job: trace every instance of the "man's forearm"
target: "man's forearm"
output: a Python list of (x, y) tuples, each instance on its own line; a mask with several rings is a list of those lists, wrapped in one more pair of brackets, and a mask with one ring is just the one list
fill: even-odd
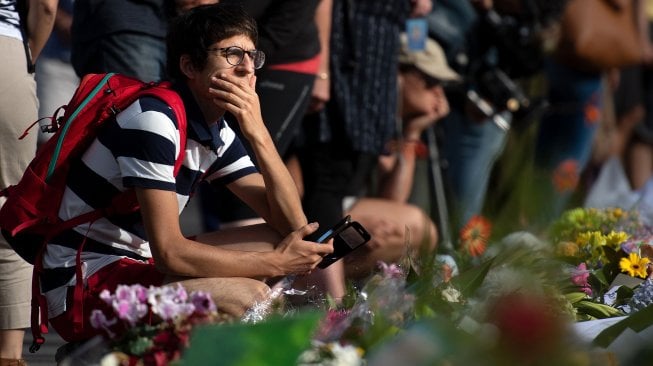
[(308, 222), (303, 212), (301, 201), (297, 188), (291, 176), (270, 139), (269, 142), (251, 142), (262, 175), (265, 183), (267, 204), (269, 208), (269, 215), (267, 222), (284, 235), (303, 226)]

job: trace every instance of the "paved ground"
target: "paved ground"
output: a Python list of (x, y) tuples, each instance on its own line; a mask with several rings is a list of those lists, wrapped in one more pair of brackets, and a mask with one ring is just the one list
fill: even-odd
[(29, 366), (47, 366), (56, 365), (54, 356), (58, 348), (64, 344), (64, 342), (56, 333), (53, 329), (49, 329), (51, 333), (45, 334), (46, 341), (38, 352), (34, 353), (29, 353), (29, 348), (32, 342), (32, 337), (29, 328), (26, 332), (23, 350), (23, 356)]

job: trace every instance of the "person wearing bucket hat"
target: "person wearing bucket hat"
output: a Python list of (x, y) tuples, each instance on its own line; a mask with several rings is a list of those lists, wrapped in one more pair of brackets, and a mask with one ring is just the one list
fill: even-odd
[(461, 81), (461, 77), (448, 65), (445, 54), (441, 46), (434, 40), (426, 37), (423, 49), (419, 50), (411, 50), (409, 43), (409, 36), (404, 33), (400, 37), (401, 41), (401, 45), (399, 57), (399, 62), (400, 66), (412, 66), (421, 72), (426, 76), (441, 82), (456, 82)]
[(426, 146), (422, 142), (423, 132), (449, 113), (449, 106), (444, 90), (444, 84), (460, 82), (462, 78), (449, 67), (441, 47), (435, 40), (427, 39), (423, 50), (410, 51), (406, 35), (402, 33), (398, 57), (399, 69), (397, 80), (398, 102), (398, 117), (402, 127), (395, 138), (388, 142), (385, 153), (380, 156), (377, 163), (378, 185), (369, 191), (377, 194), (357, 197), (349, 197), (345, 201), (346, 213), (354, 217), (370, 232), (372, 239), (365, 245), (344, 258), (346, 277), (354, 280), (365, 278), (375, 269), (379, 260), (390, 264), (401, 259), (407, 251), (414, 252), (423, 249), (435, 252), (438, 239), (437, 227), (428, 214), (419, 206), (409, 202), (415, 175), (415, 164), (418, 159), (426, 157)]
[[(422, 50), (410, 50), (407, 34), (401, 34), (401, 45), (398, 56), (399, 70), (397, 82), (399, 103), (398, 118), (401, 123), (401, 131), (397, 131), (397, 137), (387, 144), (386, 153), (379, 157), (377, 168), (379, 185), (376, 189), (377, 195), (373, 197), (362, 197), (355, 200), (348, 212), (366, 227), (372, 236), (372, 240), (361, 249), (352, 253), (344, 259), (347, 278), (364, 278), (373, 270), (378, 261), (395, 262), (407, 253), (406, 243), (409, 243), (409, 252), (424, 249), (434, 252), (438, 241), (438, 231), (430, 216), (420, 207), (409, 202), (415, 175), (415, 164), (418, 159), (426, 157), (427, 149), (422, 140), (423, 132), (449, 113), (449, 106), (444, 90), (444, 84), (461, 82), (461, 77), (449, 67), (442, 49), (438, 43), (432, 39), (427, 38)], [(407, 231), (411, 240), (406, 239)]]

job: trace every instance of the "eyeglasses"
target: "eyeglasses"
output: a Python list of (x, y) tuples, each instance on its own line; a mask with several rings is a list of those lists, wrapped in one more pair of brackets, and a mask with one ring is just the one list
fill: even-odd
[(228, 63), (233, 66), (237, 66), (241, 64), (244, 60), (245, 54), (248, 54), (254, 65), (255, 69), (260, 69), (264, 65), (265, 61), (265, 55), (263, 51), (259, 50), (251, 50), (247, 51), (240, 47), (236, 46), (229, 46), (231, 47), (209, 49), (206, 51), (213, 52), (219, 51), (221, 55), (225, 57)]

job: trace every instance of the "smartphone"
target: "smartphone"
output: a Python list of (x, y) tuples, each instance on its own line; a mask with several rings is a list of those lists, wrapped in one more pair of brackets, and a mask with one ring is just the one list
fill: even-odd
[(316, 242), (322, 243), (334, 238), (333, 247), (334, 245), (334, 252), (325, 256), (323, 260), (317, 266), (323, 269), (350, 253), (370, 240), (371, 236), (363, 227), (360, 223), (351, 220), (349, 215), (322, 235)]
[(317, 239), (315, 241), (319, 243), (324, 243), (331, 239), (332, 238), (338, 233), (344, 229), (350, 222), (351, 224), (351, 217), (352, 216), (348, 215), (345, 217), (335, 225), (328, 230), (324, 233)]

